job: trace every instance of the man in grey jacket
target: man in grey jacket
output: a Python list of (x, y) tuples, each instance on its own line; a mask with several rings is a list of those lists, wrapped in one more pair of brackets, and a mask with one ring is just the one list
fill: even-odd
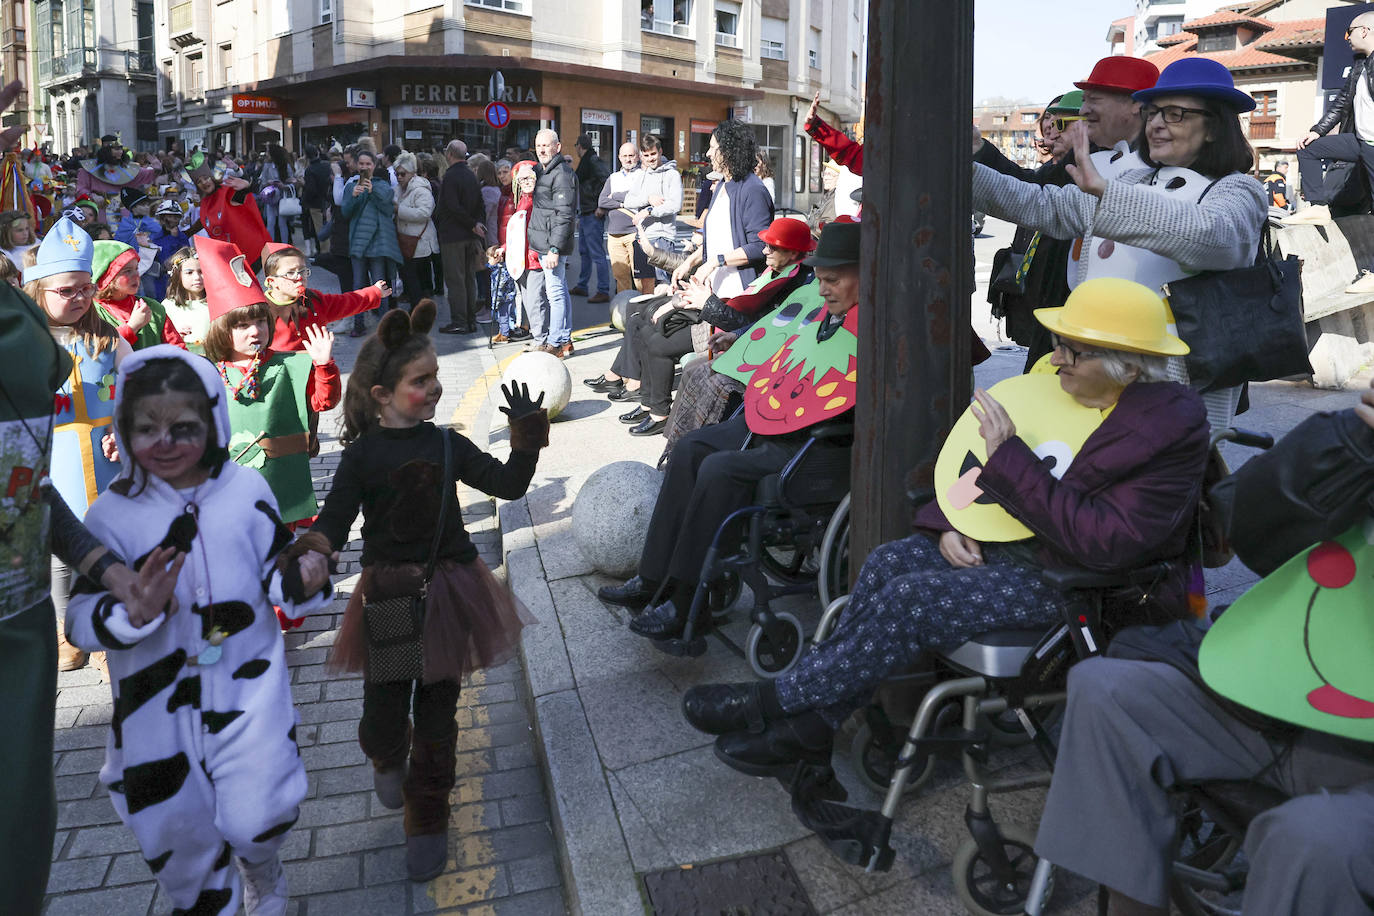
[(541, 269), (530, 273), (526, 290), (526, 305), (531, 324), (532, 347), (565, 358), (573, 353), (571, 338), (571, 308), (566, 282), (566, 257), (572, 250), (578, 197), (578, 184), (573, 170), (561, 152), (561, 144), (555, 131), (545, 128), (536, 135), (535, 150), (541, 169), (534, 191), (527, 236), (528, 245), (539, 257)]
[(630, 211), (625, 209), (624, 202), (640, 163), (638, 148), (632, 143), (626, 142), (619, 147), (618, 158), (621, 168), (610, 175), (602, 188), (598, 202), (599, 207), (606, 212), (606, 223), (608, 250), (612, 273), (615, 279), (616, 293), (635, 288), (636, 271), (637, 229)]
[[(641, 167), (625, 196), (624, 206), (634, 212), (640, 237), (656, 248), (676, 251), (676, 219), (682, 204), (682, 182), (674, 161), (664, 156), (660, 138), (647, 134), (640, 142)], [(655, 267), (660, 282), (670, 282), (667, 272)]]

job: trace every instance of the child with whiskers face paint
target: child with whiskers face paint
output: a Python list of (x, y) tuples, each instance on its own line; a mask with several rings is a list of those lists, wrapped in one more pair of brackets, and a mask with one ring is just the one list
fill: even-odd
[[(511, 453), (505, 463), (487, 454), (462, 434), (431, 423), (442, 392), (437, 359), (429, 334), (436, 316), (433, 302), (418, 302), (412, 314), (392, 309), (359, 351), (346, 391), (343, 440), (347, 444), (317, 523), (287, 551), (314, 550), (327, 555), (343, 546), (360, 507), (363, 512), (361, 578), (348, 607), (329, 662), (332, 671), (367, 670), (358, 742), (373, 762), (375, 791), (384, 807), (405, 808), (406, 862), (410, 878), (425, 882), (441, 872), (447, 860), (450, 792), (455, 782), (456, 707), (463, 676), (505, 662), (518, 647), (520, 631), (534, 619), (490, 573), (466, 531), (453, 489), (458, 481), (493, 496), (511, 500), (525, 495), (548, 434), (547, 412), (524, 391), (507, 390)], [(375, 647), (364, 624), (364, 604), (425, 594), (422, 633), (423, 677), (384, 681), (368, 661)], [(434, 556), (431, 579), (425, 581), (426, 563)]]
[(132, 831), (170, 906), (180, 913), (276, 915), (285, 913), (287, 888), (278, 853), (298, 815), (308, 785), (295, 740), (296, 715), (274, 603), (296, 614), (328, 610), (332, 597), (327, 559), (315, 553), (288, 559), (281, 552), (291, 539), (278, 514), (275, 497), (261, 476), (229, 461), (230, 424), (223, 382), (210, 362), (174, 346), (158, 345), (131, 353), (120, 365), (114, 416), (122, 463), (121, 475), (91, 506), (84, 521), (92, 533), (139, 573), (133, 599), (126, 603), (85, 577), (77, 578), (65, 621), (72, 642), (86, 650), (107, 652), (114, 711), (100, 778), (119, 817)]

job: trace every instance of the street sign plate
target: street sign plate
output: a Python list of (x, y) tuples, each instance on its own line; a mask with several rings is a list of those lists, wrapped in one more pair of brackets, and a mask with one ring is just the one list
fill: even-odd
[(505, 103), (498, 101), (492, 101), (485, 107), (484, 114), (485, 120), (491, 127), (499, 129), (504, 127), (510, 122), (511, 116), (509, 107)]

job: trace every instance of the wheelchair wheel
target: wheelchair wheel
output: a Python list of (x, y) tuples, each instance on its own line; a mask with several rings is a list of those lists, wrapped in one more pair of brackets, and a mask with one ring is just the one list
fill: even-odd
[[(900, 744), (895, 748), (876, 738), (870, 725), (866, 721), (861, 723), (850, 745), (850, 761), (861, 782), (868, 788), (878, 793), (886, 793), (890, 785), (897, 756), (901, 750)], [(904, 795), (915, 791), (930, 778), (934, 771), (936, 760), (934, 755), (927, 755), (924, 763), (913, 762), (912, 772), (904, 789)], [(897, 740), (902, 743), (905, 739), (905, 730), (899, 730)], [(937, 731), (943, 717), (943, 710), (937, 716)]]
[(819, 554), (819, 566), (818, 584), (822, 607), (827, 607), (835, 598), (848, 592), (849, 511), (850, 505), (850, 496), (846, 495), (832, 515), (822, 539)]
[[(994, 745), (1004, 747), (1021, 747), (1032, 741), (1013, 710), (1006, 710), (1000, 713), (982, 716), (982, 721), (986, 724), (990, 741)], [(1040, 711), (1040, 725), (1047, 730), (1051, 729), (1063, 714), (1064, 704), (1060, 703), (1046, 709), (1042, 707)]]
[(773, 615), (779, 623), (784, 625), (782, 638), (778, 640), (770, 638), (763, 626), (757, 623), (751, 625), (746, 642), (746, 657), (753, 671), (762, 678), (773, 679), (789, 671), (800, 657), (804, 643), (804, 632), (801, 624), (795, 616), (787, 612), (778, 612)]
[[(1015, 879), (1009, 883), (998, 880), (984, 859), (975, 840), (971, 836), (962, 843), (955, 855), (952, 867), (956, 893), (968, 912), (977, 916), (1012, 916), (1023, 913), (1038, 860), (1033, 850), (1034, 832), (1015, 825), (1006, 825), (1000, 828), (1004, 851), (1014, 869)], [(1051, 896), (1053, 888), (1052, 874), (1044, 893), (1045, 902)]]
[(1195, 885), (1176, 872), (1170, 883), (1170, 897), (1183, 916), (1240, 916), (1245, 874), (1248, 868), (1241, 851), (1243, 840), (1229, 833), (1216, 824), (1196, 804), (1189, 804), (1179, 818), (1176, 860), (1186, 865), (1209, 872), (1226, 872), (1229, 884), (1239, 886), (1229, 891)]

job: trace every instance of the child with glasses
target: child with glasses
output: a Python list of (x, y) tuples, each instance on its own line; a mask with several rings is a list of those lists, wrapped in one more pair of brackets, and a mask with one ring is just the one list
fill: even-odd
[(392, 289), (384, 279), (357, 290), (335, 294), (323, 293), (306, 287), (311, 273), (306, 256), (299, 248), (283, 243), (270, 243), (264, 248), (263, 259), (264, 291), (273, 315), (274, 323), (271, 348), (278, 352), (303, 351), (306, 328), (313, 327), (321, 329), (331, 322), (377, 308), (383, 300), (392, 295)]

